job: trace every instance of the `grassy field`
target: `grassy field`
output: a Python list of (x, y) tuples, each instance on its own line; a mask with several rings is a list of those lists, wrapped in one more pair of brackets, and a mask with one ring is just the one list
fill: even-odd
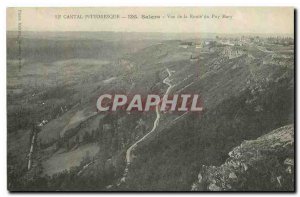
[(99, 146), (96, 144), (89, 144), (78, 147), (77, 149), (76, 149), (72, 151), (60, 153), (56, 153), (50, 158), (42, 163), (43, 167), (43, 174), (52, 175), (61, 172), (65, 170), (69, 170), (72, 167), (79, 166), (82, 161), (83, 161), (84, 157), (88, 157), (92, 158), (96, 155), (99, 150)]
[[(51, 176), (47, 183), (55, 183), (52, 189), (79, 189), (71, 180), (86, 157), (97, 157), (97, 162), (88, 166), (83, 174), (93, 175), (94, 179), (78, 176), (78, 184), (86, 186), (90, 184), (97, 183), (93, 189), (104, 190), (106, 185), (114, 184), (123, 174), (126, 163), (124, 157), (127, 149), (151, 130), (156, 116), (155, 112), (133, 112), (129, 113), (122, 111), (97, 114), (96, 102), (100, 94), (153, 94), (163, 95), (168, 87), (163, 81), (167, 76), (166, 68), (173, 72), (169, 82), (174, 86), (170, 93), (188, 93), (199, 94), (204, 104), (204, 111), (201, 115), (188, 113), (180, 119), (173, 121), (183, 113), (161, 113), (160, 122), (152, 136), (139, 144), (134, 153), (135, 157), (128, 174), (129, 180), (120, 189), (152, 190), (173, 189), (189, 190), (192, 183), (196, 178), (201, 164), (220, 164), (226, 157), (227, 151), (239, 144), (242, 140), (257, 137), (268, 130), (287, 123), (293, 119), (292, 103), (293, 91), (293, 55), (291, 46), (268, 46), (259, 48), (255, 45), (238, 46), (243, 53), (232, 58), (223, 54), (226, 48), (236, 53), (235, 47), (210, 45), (198, 48), (194, 45), (185, 48), (181, 46), (182, 40), (116, 40), (112, 41), (76, 39), (43, 39), (25, 38), (23, 48), (29, 50), (24, 54), (23, 65), (19, 68), (15, 56), (16, 50), (13, 38), (9, 38), (7, 73), (8, 127), (8, 160), (9, 176), (14, 178), (9, 182), (11, 189), (25, 183), (32, 184), (32, 180), (44, 179), (46, 174)], [(34, 169), (25, 170), (31, 133), (34, 127), (46, 120), (48, 122), (39, 127), (33, 155)], [(18, 177), (23, 177), (22, 181), (18, 181)], [(16, 171), (19, 167), (23, 172)]]

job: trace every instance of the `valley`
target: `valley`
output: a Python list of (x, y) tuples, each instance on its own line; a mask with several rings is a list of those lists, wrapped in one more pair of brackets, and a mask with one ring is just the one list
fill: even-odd
[[(288, 38), (276, 43), (269, 37), (245, 37), (217, 36), (200, 38), (189, 35), (172, 35), (161, 38), (155, 34), (122, 33), (50, 34), (27, 34), (23, 42), (24, 57), (21, 69), (16, 58), (17, 51), (16, 38), (13, 33), (8, 32), (7, 79), (8, 158), (8, 190), (21, 191), (152, 191), (205, 191), (224, 188), (228, 190), (241, 189), (257, 190), (264, 189), (255, 184), (246, 186), (231, 184), (230, 188), (221, 186), (222, 182), (214, 183), (203, 167), (213, 173), (211, 166), (225, 166), (230, 151), (247, 140), (254, 140), (288, 124), (289, 135), (294, 122), (294, 43)], [(198, 94), (203, 110), (197, 112), (189, 111), (160, 110), (160, 102), (154, 105), (155, 110), (143, 111), (126, 110), (100, 111), (97, 107), (97, 99), (104, 94), (140, 95), (144, 97), (150, 94), (164, 96), (179, 94)], [(290, 174), (282, 178), (283, 185), (279, 185), (270, 171), (266, 176), (266, 188), (292, 190)], [(293, 144), (278, 155), (275, 150), (273, 159), (281, 165), (286, 158), (292, 159)], [(204, 181), (198, 179), (201, 173), (208, 179)]]

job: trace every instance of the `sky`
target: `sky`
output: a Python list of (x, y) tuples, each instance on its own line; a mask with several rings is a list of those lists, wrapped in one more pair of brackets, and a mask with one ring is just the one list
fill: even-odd
[[(267, 33), (278, 34), (293, 34), (294, 30), (294, 8), (288, 7), (168, 7), (147, 7), (99, 8), (91, 8), (7, 8), (7, 31), (17, 31), (19, 22), (22, 31), (105, 31), (128, 32), (161, 32), (184, 33), (222, 33), (226, 34), (239, 33), (248, 33), (263, 34)], [(86, 18), (87, 15), (105, 15), (103, 14), (118, 15), (122, 18), (116, 19), (97, 19)], [(141, 19), (142, 15), (160, 16), (160, 19)], [(69, 15), (81, 15), (83, 19), (68, 19)], [(196, 16), (205, 15), (210, 18), (190, 18), (191, 15)], [(129, 19), (127, 15), (137, 15), (138, 19)], [(186, 14), (187, 18), (177, 18), (180, 14), (182, 17)], [(171, 19), (167, 17), (169, 14), (176, 17)], [(58, 14), (61, 18), (57, 19)], [(216, 17), (212, 18), (213, 14)]]

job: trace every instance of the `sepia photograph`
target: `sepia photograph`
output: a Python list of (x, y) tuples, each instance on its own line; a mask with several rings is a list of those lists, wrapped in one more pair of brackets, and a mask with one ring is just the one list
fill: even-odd
[(295, 192), (295, 101), (295, 26), (296, 10), (292, 7), (7, 7), (6, 12), (6, 107), (7, 129), (6, 133), (7, 159), (7, 190), (11, 192), (59, 191), (130, 192), (272, 192)]

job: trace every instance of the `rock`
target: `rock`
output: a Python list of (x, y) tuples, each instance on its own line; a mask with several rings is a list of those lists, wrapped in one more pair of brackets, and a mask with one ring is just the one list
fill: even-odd
[(288, 166), (286, 170), (287, 173), (292, 174), (292, 170), (291, 166)]
[[(249, 191), (274, 191), (278, 190), (283, 191), (294, 191), (294, 125), (289, 125), (279, 128), (254, 140), (244, 141), (241, 145), (234, 148), (229, 153), (229, 157), (221, 166), (207, 166), (203, 165), (198, 177), (198, 181), (193, 184), (193, 190), (196, 191), (208, 190), (213, 191)], [(283, 162), (282, 158), (286, 158)], [(262, 180), (264, 184), (260, 184)]]
[(198, 181), (201, 182), (202, 180), (202, 176), (200, 172), (198, 175)]
[(283, 177), (280, 176), (276, 177), (276, 178), (280, 187), (283, 186), (281, 184), (281, 180), (282, 178)]
[(242, 163), (242, 165), (244, 169), (244, 171), (247, 171), (248, 167), (245, 163)]
[(288, 158), (286, 158), (284, 162), (285, 166), (286, 165), (294, 166), (294, 159)]
[(237, 177), (235, 173), (233, 172), (232, 171), (229, 175), (229, 178), (232, 179), (237, 179)]
[(221, 188), (217, 186), (217, 185), (212, 183), (212, 184), (209, 185), (208, 189), (211, 191), (221, 191)]
[(192, 186), (191, 191), (197, 191), (197, 184), (194, 183)]

